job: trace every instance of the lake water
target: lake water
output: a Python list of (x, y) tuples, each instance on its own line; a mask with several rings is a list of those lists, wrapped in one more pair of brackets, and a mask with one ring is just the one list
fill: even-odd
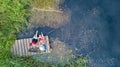
[[(84, 54), (88, 56), (89, 57), (89, 61), (88, 61), (92, 67), (120, 67), (120, 29), (119, 31), (120, 23), (120, 8), (117, 6), (120, 6), (120, 0), (65, 0), (64, 6), (70, 9), (72, 15), (71, 16), (71, 20), (68, 24), (61, 28), (63, 33), (62, 34), (63, 38), (65, 36), (67, 37), (62, 39), (66, 41), (69, 40), (68, 44), (75, 45), (73, 46), (78, 48), (79, 49), (75, 52), (78, 54)], [(70, 32), (70, 38), (67, 39), (68, 33), (66, 32)]]
[[(70, 46), (72, 50), (73, 50), (76, 55), (85, 55), (89, 58), (88, 63), (91, 67), (120, 67), (120, 29), (119, 31), (120, 23), (120, 7), (119, 9), (120, 4), (120, 0), (65, 0), (65, 1), (62, 6), (63, 10), (64, 9), (68, 8), (71, 13), (71, 16), (70, 21), (66, 24), (57, 29), (47, 28), (49, 27), (38, 28), (39, 31), (41, 31), (46, 34), (53, 38), (57, 38), (61, 40), (62, 42), (66, 43), (66, 45)], [(31, 35), (27, 35), (26, 37), (32, 37), (30, 36), (34, 34), (32, 33), (31, 33)], [(35, 29), (33, 29), (33, 32), (35, 32)]]

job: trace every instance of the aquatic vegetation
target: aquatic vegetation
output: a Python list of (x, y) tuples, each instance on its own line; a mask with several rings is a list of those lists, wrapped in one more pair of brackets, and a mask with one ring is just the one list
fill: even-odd
[(75, 60), (74, 61), (70, 61), (69, 63), (64, 66), (69, 67), (86, 67), (86, 57), (75, 57)]
[(54, 38), (51, 42), (52, 45), (50, 46), (53, 48), (51, 53), (47, 54), (38, 55), (40, 54), (36, 55), (34, 55), (33, 58), (38, 61), (44, 62), (48, 62), (46, 63), (57, 65), (57, 67), (60, 67), (58, 66), (63, 67), (86, 67), (86, 57), (80, 56), (78, 57), (74, 55), (71, 49), (66, 46), (65, 47), (65, 43), (60, 41), (61, 40), (55, 39)]
[(70, 11), (66, 10), (63, 11), (63, 10), (60, 5), (65, 1), (63, 0), (32, 0), (31, 3), (31, 12), (30, 10), (31, 13), (29, 23), (30, 21), (29, 26), (29, 27), (33, 27), (46, 26), (53, 28), (57, 28), (69, 21), (71, 13), (70, 15)]
[(65, 43), (60, 41), (61, 40), (55, 39), (51, 39), (51, 44), (50, 42), (52, 50), (51, 53), (47, 54), (40, 55), (38, 54), (33, 56), (33, 58), (42, 62), (52, 63), (57, 64), (65, 63), (65, 65), (68, 61), (67, 60), (72, 58), (72, 50), (65, 45)]
[(61, 26), (62, 25), (63, 25), (69, 21), (70, 19), (70, 12), (65, 12), (57, 10), (58, 11), (51, 11), (47, 10), (49, 11), (34, 10), (31, 12), (31, 17), (29, 21), (30, 21), (30, 22), (29, 26), (32, 27), (37, 27), (42, 26), (40, 27), (47, 26), (53, 28), (57, 28)]

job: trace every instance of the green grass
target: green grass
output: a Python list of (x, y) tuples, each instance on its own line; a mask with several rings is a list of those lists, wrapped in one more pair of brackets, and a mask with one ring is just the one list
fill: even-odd
[(63, 64), (65, 63), (56, 65), (54, 64), (48, 64), (44, 62), (44, 63), (39, 61), (35, 61), (32, 57), (21, 57), (13, 56), (11, 57), (5, 59), (7, 60), (0, 60), (0, 66), (3, 67), (86, 67), (85, 61), (86, 61), (85, 57), (76, 58), (74, 62), (73, 61), (69, 61), (69, 63), (65, 64)]
[(54, 8), (58, 7), (59, 3), (57, 2), (55, 1), (57, 0), (31, 0), (31, 4), (33, 8), (34, 7), (42, 9)]
[(8, 55), (9, 57), (10, 51), (11, 46), (16, 38), (16, 35), (15, 35), (18, 31), (19, 33), (19, 30), (23, 29), (25, 24), (26, 24), (27, 20), (26, 22), (26, 17), (30, 16), (29, 15), (27, 12), (27, 8), (26, 10), (25, 8), (27, 4), (26, 2), (26, 4), (21, 2), (23, 0), (13, 0), (15, 1), (9, 0), (0, 0), (0, 53), (3, 53), (1, 54), (0, 55), (0, 59), (6, 58)]
[[(14, 56), (14, 57), (8, 58), (6, 60), (3, 60), (2, 61), (0, 60), (0, 62), (2, 62), (2, 63), (0, 63), (0, 65), (1, 67), (41, 67), (41, 66), (44, 66), (44, 67), (49, 67), (50, 65), (48, 65), (47, 63), (42, 63), (42, 62), (36, 61), (30, 57), (16, 57)], [(3, 62), (4, 61), (4, 62)]]

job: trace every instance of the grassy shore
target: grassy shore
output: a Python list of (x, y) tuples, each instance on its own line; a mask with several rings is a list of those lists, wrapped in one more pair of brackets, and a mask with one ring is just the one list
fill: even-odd
[(34, 7), (41, 9), (58, 9), (59, 8), (59, 4), (62, 2), (59, 2), (64, 0), (31, 0), (31, 6)]
[[(0, 0), (0, 67), (56, 67), (54, 64), (50, 64), (44, 63), (37, 61), (36, 61), (30, 57), (21, 57), (13, 56), (10, 51), (12, 45), (14, 41), (17, 37), (17, 33), (21, 30), (25, 28), (23, 27), (28, 24), (27, 19), (30, 15), (29, 8), (31, 5), (29, 1), (30, 0)], [(68, 64), (61, 66), (64, 67), (75, 67), (73, 66), (79, 67), (82, 66), (80, 67), (85, 67), (85, 63), (84, 58), (77, 58), (75, 62), (71, 62)], [(46, 1), (48, 0), (44, 0), (46, 2), (44, 3), (48, 3), (47, 4), (43, 6), (38, 6), (41, 8), (46, 8), (50, 6), (54, 6), (52, 0)], [(43, 0), (39, 0), (39, 1), (39, 5), (43, 5), (43, 3), (41, 3)], [(36, 2), (34, 2), (33, 6), (34, 5), (36, 5)], [(34, 1), (35, 1), (35, 0), (32, 0)], [(36, 0), (37, 2), (38, 0)], [(76, 65), (77, 63), (77, 66)]]

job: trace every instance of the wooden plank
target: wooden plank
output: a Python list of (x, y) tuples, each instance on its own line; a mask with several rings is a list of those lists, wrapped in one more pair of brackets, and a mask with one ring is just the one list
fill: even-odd
[[(23, 45), (24, 46), (24, 53), (25, 53), (24, 55), (26, 56), (27, 51), (26, 51), (27, 49), (26, 47), (27, 47), (26, 44), (27, 44), (27, 39), (25, 39), (23, 41), (25, 44)], [(26, 50), (25, 50), (26, 49)]]

